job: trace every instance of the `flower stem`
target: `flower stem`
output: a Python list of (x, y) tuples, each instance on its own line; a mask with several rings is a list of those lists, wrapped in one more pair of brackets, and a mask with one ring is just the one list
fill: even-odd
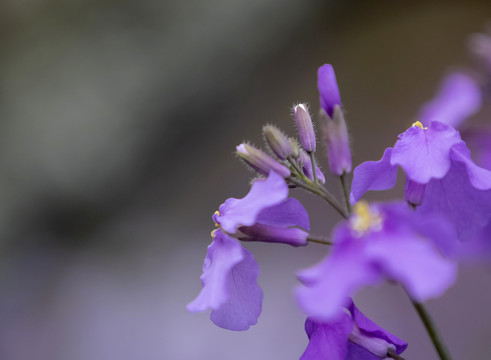
[(346, 182), (346, 172), (342, 172), (344, 173), (340, 176), (340, 180), (342, 185), (344, 197), (348, 213), (351, 213), (350, 193), (350, 188), (349, 190), (348, 185)]
[(435, 324), (424, 305), (413, 300), (411, 300), (414, 307), (422, 321), (441, 360), (452, 360), (449, 352), (439, 333)]
[(338, 202), (335, 197), (328, 192), (322, 187), (317, 184), (310, 181), (307, 183), (308, 179), (304, 179), (304, 182), (301, 181), (292, 177), (286, 179), (295, 184), (299, 187), (319, 196), (328, 202), (343, 218), (347, 219), (348, 217), (346, 212)]
[(334, 244), (330, 241), (326, 239), (316, 238), (309, 235), (307, 238), (307, 241), (310, 242), (326, 245), (331, 246), (329, 245), (333, 245)]
[(314, 177), (314, 181), (317, 185), (318, 181), (316, 166), (316, 162), (314, 154), (314, 152), (310, 151), (309, 153), (311, 161), (313, 177)]

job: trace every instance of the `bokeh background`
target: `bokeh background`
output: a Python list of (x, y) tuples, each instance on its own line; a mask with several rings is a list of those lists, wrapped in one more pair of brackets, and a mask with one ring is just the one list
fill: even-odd
[[(305, 100), (317, 109), (316, 68), (324, 63), (334, 64), (352, 136), (354, 163), (378, 158), (413, 121), (421, 104), (433, 95), (442, 76), (452, 68), (473, 64), (466, 45), (469, 34), (482, 31), (491, 16), (490, 1), (458, 1), (182, 0), (3, 0), (0, 4), (0, 288), (0, 358), (4, 360), (121, 360), (188, 359), (193, 360), (298, 359), (308, 342), (303, 329), (304, 318), (292, 297), (296, 271), (320, 260), (327, 251), (319, 244), (300, 249), (264, 244), (249, 244), (261, 268), (260, 282), (265, 292), (263, 314), (256, 326), (238, 334), (214, 327), (206, 314), (188, 314), (184, 306), (201, 290), (199, 275), (213, 225), (211, 215), (227, 197), (243, 197), (252, 175), (234, 156), (234, 146), (247, 139), (260, 146), (262, 124), (274, 123), (293, 135), (292, 104)], [(442, 298), (427, 303), (456, 359), (488, 359), (491, 351), (490, 265), (462, 266), (457, 284)], [(427, 335), (404, 293), (395, 285), (362, 291), (356, 298), (360, 308), (370, 317), (410, 343), (406, 359), (437, 359)], [(300, 192), (298, 196), (310, 212), (314, 232), (325, 235), (340, 218), (319, 200)], [(370, 195), (373, 200), (401, 195), (396, 192)], [(486, 121), (486, 107), (473, 121)], [(339, 184), (332, 179), (327, 182), (337, 193)]]

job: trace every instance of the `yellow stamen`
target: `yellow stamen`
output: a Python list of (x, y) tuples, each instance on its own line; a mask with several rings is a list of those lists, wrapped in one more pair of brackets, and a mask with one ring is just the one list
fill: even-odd
[[(220, 212), (218, 210), (216, 211), (215, 211), (214, 215), (220, 216)], [(219, 224), (215, 222), (215, 226), (218, 227), (219, 227)]]
[(350, 220), (350, 224), (352, 229), (360, 236), (370, 231), (376, 231), (381, 229), (382, 223), (382, 219), (379, 213), (371, 209), (368, 203), (362, 200), (354, 205), (353, 210), (353, 215)]
[(215, 234), (218, 229), (214, 229), (211, 233), (211, 237), (214, 238), (215, 238)]
[(411, 126), (413, 127), (417, 126), (415, 127), (420, 127), (421, 129), (426, 130), (427, 128), (428, 127), (424, 127), (422, 123), (419, 121), (414, 122)]

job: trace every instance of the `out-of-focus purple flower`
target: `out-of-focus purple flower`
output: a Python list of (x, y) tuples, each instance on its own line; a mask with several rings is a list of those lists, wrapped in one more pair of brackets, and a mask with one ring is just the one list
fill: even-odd
[(307, 240), (308, 233), (297, 227), (310, 230), (308, 213), (296, 199), (292, 198), (287, 199), (288, 193), (288, 187), (284, 179), (275, 172), (271, 172), (268, 178), (255, 181), (252, 186), (250, 192), (242, 199), (229, 198), (220, 206), (218, 211), (213, 216), (214, 222), (226, 232), (230, 234), (236, 234), (241, 240), (271, 242), (281, 242), (295, 246), (307, 245)]
[(432, 121), (436, 121), (450, 125), (456, 128), (465, 120), (480, 109), (482, 101), (482, 94), (479, 86), (473, 78), (466, 74), (457, 72), (447, 75), (444, 79), (436, 96), (429, 102), (424, 105), (420, 111), (419, 118), (423, 125), (428, 126)]
[(341, 106), (341, 99), (339, 90), (335, 74), (333, 67), (329, 64), (325, 64), (318, 69), (318, 88), (320, 96), (320, 103), (321, 107), (326, 113), (329, 117), (333, 118), (334, 110), (335, 106)]
[(363, 163), (355, 169), (352, 186), (351, 201), (356, 203), (367, 190), (385, 190), (394, 186), (397, 173), (397, 166), (401, 166), (406, 174), (407, 190), (406, 199), (415, 198), (420, 205), (417, 210), (424, 214), (439, 213), (444, 215), (453, 222), (461, 240), (465, 241), (475, 239), (491, 219), (491, 172), (477, 166), (472, 160), (466, 145), (461, 139), (458, 131), (448, 125), (433, 120), (428, 127), (424, 127), (421, 123), (417, 122), (400, 136), (393, 149), (388, 148), (380, 161)]
[(306, 105), (304, 104), (299, 104), (293, 107), (293, 111), (297, 127), (298, 132), (302, 146), (307, 152), (315, 152), (316, 148), (316, 139), (312, 121), (310, 114)]
[(283, 243), (295, 246), (303, 246), (307, 244), (308, 233), (304, 229), (309, 230), (309, 218), (307, 212), (297, 200), (288, 197), (288, 186), (281, 176), (272, 171), (267, 178), (255, 181), (247, 195), (241, 199), (229, 198), (225, 202), (213, 216), (213, 220), (219, 228), (212, 232), (213, 240), (209, 247), (204, 263), (201, 279), (203, 288), (197, 298), (187, 306), (190, 312), (212, 310), (210, 318), (216, 325), (231, 330), (245, 330), (256, 323), (261, 311), (262, 292), (257, 283), (259, 268), (252, 254), (240, 244), (238, 240)]
[(263, 175), (268, 175), (272, 171), (276, 172), (285, 178), (291, 174), (289, 169), (262, 151), (250, 145), (244, 143), (237, 146), (236, 149), (237, 155), (242, 159), (253, 169), (259, 173)]
[(330, 170), (334, 174), (340, 176), (344, 173), (349, 173), (352, 169), (351, 153), (349, 143), (349, 137), (347, 128), (342, 109), (337, 104), (334, 109), (334, 113), (332, 118), (329, 116), (321, 108), (320, 119), (324, 140), (326, 144)]
[(471, 151), (472, 157), (478, 165), (486, 169), (491, 170), (491, 127), (487, 126), (489, 127), (473, 128), (462, 131), (462, 136), (465, 140), (467, 145)]
[(203, 273), (201, 277), (203, 288), (197, 298), (186, 307), (191, 312), (200, 312), (211, 308), (210, 320), (218, 326), (226, 329), (239, 331), (246, 330), (252, 325), (256, 324), (261, 311), (263, 294), (257, 283), (257, 278), (259, 274), (259, 268), (252, 254), (240, 245), (239, 241), (231, 237), (221, 230), (215, 230), (213, 234), (213, 240), (208, 249), (203, 266)]
[(385, 359), (390, 353), (399, 355), (404, 352), (408, 344), (387, 331), (369, 319), (349, 300), (347, 307), (349, 314), (342, 312), (338, 318), (327, 322), (318, 322), (312, 318), (307, 319), (305, 325), (305, 329), (309, 339), (309, 343), (305, 351), (300, 360), (347, 360), (351, 359), (368, 360), (372, 360)]
[(442, 217), (429, 215), (423, 216), (410, 210), (404, 203), (370, 205), (362, 201), (354, 205), (354, 213), (348, 220), (337, 227), (333, 235), (334, 244), (331, 254), (314, 267), (301, 271), (298, 276), (303, 285), (297, 289), (297, 298), (302, 309), (318, 321), (328, 321), (339, 315), (340, 308), (347, 305), (348, 299), (359, 289), (365, 286), (378, 284), (384, 279), (396, 281), (402, 284), (414, 300), (421, 302), (441, 295), (456, 280), (457, 266), (441, 254), (451, 254), (457, 241), (454, 228)]
[[(301, 165), (304, 173), (310, 180), (314, 180), (314, 176), (312, 166), (312, 162), (310, 156), (304, 151), (300, 150), (298, 161)], [(315, 169), (316, 168), (317, 177), (319, 182), (323, 184), (325, 183), (325, 177), (323, 173), (316, 163)]]
[(350, 147), (349, 146), (349, 137), (343, 111), (341, 105), (341, 100), (335, 74), (333, 68), (330, 64), (325, 64), (318, 69), (318, 88), (320, 96), (320, 106), (321, 104), (320, 119), (324, 139), (326, 144), (330, 170), (334, 174), (339, 176), (346, 172), (350, 172), (352, 168)]
[(270, 148), (275, 154), (279, 159), (285, 160), (292, 155), (292, 147), (290, 142), (286, 135), (282, 131), (275, 127), (271, 125), (267, 125), (263, 127), (263, 133), (268, 144)]

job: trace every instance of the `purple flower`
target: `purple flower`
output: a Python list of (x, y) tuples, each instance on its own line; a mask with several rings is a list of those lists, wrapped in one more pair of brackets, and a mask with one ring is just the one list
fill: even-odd
[(369, 319), (350, 300), (347, 309), (349, 314), (342, 312), (339, 317), (328, 322), (318, 322), (311, 318), (306, 319), (305, 329), (309, 339), (309, 343), (305, 351), (300, 360), (350, 360), (348, 359), (370, 360), (385, 359), (389, 353), (398, 355), (405, 351), (408, 344), (387, 331)]
[(310, 316), (319, 321), (328, 321), (339, 315), (340, 308), (347, 305), (348, 299), (359, 289), (365, 286), (378, 284), (384, 279), (392, 280), (402, 284), (414, 300), (421, 302), (441, 295), (455, 281), (457, 268), (453, 262), (443, 257), (442, 253), (451, 254), (456, 237), (453, 227), (443, 218), (438, 216), (423, 216), (410, 210), (404, 203), (369, 205), (363, 201), (355, 204), (353, 215), (335, 229), (333, 236), (334, 245), (329, 256), (316, 265), (299, 273), (299, 278), (303, 285), (297, 289), (297, 298), (302, 309)]
[(482, 101), (482, 94), (479, 86), (473, 78), (463, 73), (451, 73), (445, 77), (435, 98), (423, 106), (420, 112), (419, 119), (425, 125), (429, 125), (432, 121), (436, 121), (448, 124), (456, 128), (467, 118), (474, 114), (480, 109)]
[(336, 79), (335, 73), (333, 67), (329, 64), (325, 64), (318, 69), (318, 88), (320, 95), (320, 101), (321, 107), (326, 113), (329, 117), (333, 118), (334, 108), (336, 106), (341, 106), (341, 100), (338, 85)]
[(406, 174), (406, 199), (419, 206), (417, 211), (423, 214), (440, 213), (444, 215), (453, 222), (461, 240), (475, 239), (491, 219), (491, 172), (477, 166), (471, 159), (469, 150), (461, 139), (458, 131), (448, 125), (433, 120), (427, 128), (417, 122), (401, 135), (392, 149), (388, 148), (380, 161), (363, 163), (355, 169), (352, 186), (351, 201), (356, 203), (367, 190), (385, 190), (394, 186), (397, 174), (397, 166), (401, 167)]
[(211, 307), (211, 320), (218, 326), (231, 330), (245, 330), (256, 323), (261, 311), (262, 292), (257, 283), (259, 268), (253, 256), (247, 249), (243, 248), (238, 240), (283, 243), (295, 246), (303, 246), (307, 244), (308, 233), (299, 227), (309, 230), (309, 220), (307, 212), (297, 200), (292, 198), (287, 199), (288, 187), (284, 179), (279, 175), (272, 171), (267, 179), (258, 180), (253, 184), (249, 193), (242, 199), (229, 198), (212, 217), (219, 228), (212, 232), (213, 241), (209, 246), (205, 259), (201, 278), (203, 289), (195, 300), (188, 305), (188, 310), (192, 312), (204, 311)]

